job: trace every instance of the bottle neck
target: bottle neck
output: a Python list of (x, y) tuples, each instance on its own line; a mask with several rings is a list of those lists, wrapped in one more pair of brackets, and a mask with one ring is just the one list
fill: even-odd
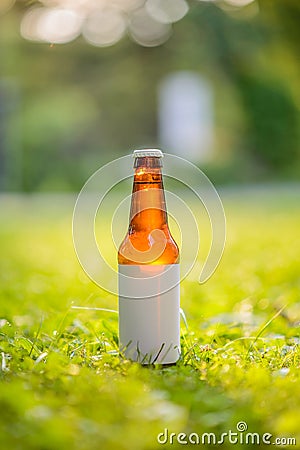
[(167, 226), (167, 219), (166, 206), (162, 176), (161, 167), (149, 158), (148, 161), (143, 161), (139, 164), (137, 160), (134, 178), (131, 206), (130, 217), (129, 233), (140, 231), (145, 231), (149, 232), (155, 229), (162, 229)]

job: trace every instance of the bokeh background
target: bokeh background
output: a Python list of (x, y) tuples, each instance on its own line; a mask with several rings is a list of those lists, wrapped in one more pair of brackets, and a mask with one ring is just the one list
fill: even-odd
[(300, 75), (299, 36), (300, 5), (298, 0), (222, 0), (218, 1), (182, 0), (43, 0), (39, 2), (26, 0), (0, 0), (0, 189), (4, 191), (77, 191), (91, 174), (106, 162), (140, 147), (158, 147), (191, 160), (204, 170), (216, 184), (243, 183), (274, 180), (287, 181), (299, 179), (300, 158), (299, 141)]
[[(160, 447), (156, 436), (166, 428), (171, 432), (221, 433), (236, 429), (238, 421), (247, 421), (249, 432), (272, 433), (273, 437), (297, 438), (297, 444), (284, 448), (299, 448), (300, 374), (300, 276), (300, 169), (299, 139), (300, 77), (300, 0), (41, 0), (0, 0), (0, 423), (0, 448), (14, 450), (152, 450)], [(72, 214), (78, 191), (90, 175), (107, 162), (141, 147), (158, 147), (197, 163), (217, 186), (226, 213), (227, 229), (225, 252), (213, 277), (202, 286), (197, 282), (210, 245), (211, 227), (207, 216), (190, 191), (170, 188), (192, 207), (200, 232), (200, 251), (194, 268), (181, 283), (181, 304), (189, 325), (181, 324), (182, 357), (175, 367), (145, 369), (122, 358), (118, 350), (117, 296), (104, 291), (89, 280), (76, 258), (72, 238)], [(117, 249), (113, 246), (110, 215), (98, 210), (95, 235), (112, 266), (117, 266)], [(124, 186), (119, 185), (106, 198), (107, 211), (131, 192), (131, 180)], [(125, 235), (129, 212), (124, 210), (124, 218), (116, 221), (120, 239)], [(194, 247), (196, 241), (190, 232), (188, 245)], [(185, 215), (179, 213), (178, 223), (187, 222)], [(176, 229), (170, 220), (171, 229), (178, 243)], [(226, 442), (222, 448), (231, 450), (232, 444)], [(176, 444), (165, 447), (182, 448)]]

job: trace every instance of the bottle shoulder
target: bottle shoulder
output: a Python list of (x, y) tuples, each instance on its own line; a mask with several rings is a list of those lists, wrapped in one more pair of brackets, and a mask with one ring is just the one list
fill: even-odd
[(179, 264), (179, 249), (168, 228), (166, 226), (165, 229), (157, 230), (153, 230), (153, 232), (143, 231), (138, 231), (128, 232), (120, 245), (118, 253), (118, 263), (131, 265), (142, 264)]

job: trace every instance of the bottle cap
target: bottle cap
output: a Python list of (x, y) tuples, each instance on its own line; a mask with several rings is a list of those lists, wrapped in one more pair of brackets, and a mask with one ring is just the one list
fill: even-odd
[(133, 155), (131, 155), (135, 158), (153, 157), (162, 158), (163, 156), (163, 154), (161, 150), (157, 149), (138, 149), (133, 151)]

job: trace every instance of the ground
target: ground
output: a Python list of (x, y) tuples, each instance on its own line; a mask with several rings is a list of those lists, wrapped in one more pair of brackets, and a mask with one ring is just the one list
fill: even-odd
[[(89, 281), (78, 262), (72, 245), (71, 224), (75, 196), (34, 195), (30, 196), (4, 195), (0, 198), (0, 380), (0, 448), (15, 450), (95, 450), (140, 450), (164, 447), (179, 448), (183, 445), (195, 447), (198, 441), (205, 448), (212, 446), (215, 435), (222, 448), (242, 448), (254, 439), (252, 447), (265, 446), (268, 442), (276, 446), (281, 438), (282, 448), (300, 448), (299, 422), (300, 392), (299, 388), (300, 342), (299, 334), (300, 242), (298, 238), (300, 223), (300, 185), (267, 186), (220, 189), (227, 220), (227, 241), (224, 255), (216, 272), (206, 284), (200, 285), (193, 273), (181, 283), (181, 304), (187, 319), (187, 326), (182, 322), (182, 359), (174, 366), (145, 368), (124, 359), (118, 354), (117, 315), (113, 312), (73, 309), (73, 305), (117, 309), (117, 299)], [(220, 436), (231, 431), (238, 435)]]

